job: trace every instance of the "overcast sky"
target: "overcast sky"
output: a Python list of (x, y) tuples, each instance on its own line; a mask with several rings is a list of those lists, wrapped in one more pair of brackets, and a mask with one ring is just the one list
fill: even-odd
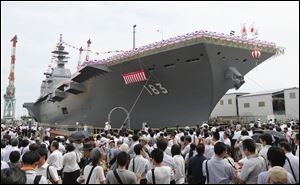
[[(34, 102), (40, 94), (40, 87), (43, 75), (51, 61), (51, 52), (55, 46), (61, 32), (64, 40), (74, 45), (86, 47), (86, 42), (90, 37), (92, 42), (91, 50), (102, 51), (125, 49), (130, 49), (132, 45), (132, 25), (137, 24), (136, 33), (136, 46), (140, 46), (160, 40), (162, 35), (156, 29), (163, 30), (163, 37), (166, 38), (202, 29), (219, 32), (228, 33), (232, 30), (239, 31), (244, 22), (249, 26), (254, 22), (259, 28), (259, 39), (274, 42), (278, 45), (286, 48), (285, 55), (269, 60), (247, 74), (245, 78), (246, 82), (238, 91), (247, 92), (253, 92), (278, 88), (299, 87), (299, 2), (166, 2), (5, 2), (1, 1), (1, 118), (3, 113), (3, 96), (7, 88), (10, 63), (11, 45), (10, 40), (17, 33), (18, 39), (16, 55), (15, 79), (16, 93), (16, 113), (17, 117), (28, 113), (22, 107), (23, 102)], [(71, 48), (66, 48), (70, 53), (70, 60), (66, 67), (75, 72), (79, 52)]]

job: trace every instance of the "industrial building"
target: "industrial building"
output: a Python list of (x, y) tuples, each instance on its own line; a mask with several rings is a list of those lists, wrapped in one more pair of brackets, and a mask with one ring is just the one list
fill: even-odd
[(237, 120), (246, 122), (255, 121), (258, 119), (265, 122), (271, 119), (274, 121), (275, 119), (278, 120), (299, 119), (299, 87), (292, 87), (294, 88), (280, 89), (272, 90), (254, 93), (233, 93), (225, 94), (215, 107), (211, 114), (210, 118), (218, 118), (225, 121), (228, 120)]

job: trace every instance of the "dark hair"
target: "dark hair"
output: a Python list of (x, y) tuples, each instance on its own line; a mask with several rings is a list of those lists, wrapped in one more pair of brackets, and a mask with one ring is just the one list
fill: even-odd
[(284, 148), (287, 152), (291, 152), (292, 151), (292, 147), (291, 147), (290, 143), (284, 141), (279, 143), (279, 147)]
[(25, 184), (27, 179), (26, 176), (25, 171), (24, 171), (19, 168), (15, 166), (10, 166), (10, 168), (8, 168), (1, 170), (1, 184)]
[(190, 144), (192, 140), (190, 136), (185, 136), (184, 140), (189, 142)]
[(135, 142), (139, 140), (139, 136), (136, 134), (132, 136), (132, 140)]
[(29, 145), (29, 140), (25, 139), (21, 141), (21, 146), (25, 148), (26, 147)]
[(48, 157), (48, 153), (47, 149), (43, 148), (39, 148), (37, 151), (41, 158), (42, 157), (44, 156), (46, 161)]
[(297, 133), (296, 136), (296, 140), (299, 140), (299, 133)]
[(1, 148), (5, 148), (6, 146), (6, 141), (7, 140), (3, 139), (1, 141)]
[(67, 144), (65, 148), (67, 152), (71, 152), (75, 150), (75, 148), (73, 144), (69, 143), (70, 144)]
[(171, 151), (172, 157), (176, 155), (180, 155), (181, 153), (181, 151), (179, 145), (175, 144), (174, 144), (171, 149)]
[(271, 145), (273, 141), (272, 137), (273, 136), (267, 133), (260, 135), (259, 138), (264, 141), (265, 141), (267, 145)]
[(143, 148), (144, 147), (140, 144), (138, 144), (134, 146), (134, 151), (136, 155), (140, 155)]
[(269, 160), (272, 167), (276, 166), (280, 166), (283, 167), (285, 163), (286, 157), (284, 151), (280, 148), (275, 146), (268, 148), (267, 156), (268, 160)]
[(160, 150), (165, 151), (168, 145), (168, 142), (164, 139), (159, 139), (157, 142), (157, 148), (162, 149)]
[(185, 138), (185, 136), (181, 136), (180, 139), (181, 142), (183, 142)]
[(32, 151), (37, 151), (37, 150), (39, 147), (39, 145), (35, 143), (33, 143), (29, 145), (29, 150)]
[(241, 133), (242, 136), (248, 136), (249, 134), (247, 130), (242, 130)]
[(163, 150), (162, 150), (158, 148), (154, 149), (151, 153), (151, 155), (154, 161), (159, 164), (162, 163), (164, 155), (164, 154)]
[(226, 145), (222, 142), (217, 142), (214, 147), (214, 150), (215, 154), (220, 155), (224, 152), (226, 151)]
[(190, 159), (193, 155), (196, 148), (196, 146), (193, 142), (191, 145), (190, 143), (190, 149), (188, 159)]
[(130, 156), (125, 152), (120, 152), (117, 156), (117, 164), (120, 166), (126, 166), (128, 163), (130, 159)]
[(205, 145), (201, 143), (200, 143), (196, 146), (196, 150), (198, 154), (199, 155), (203, 155), (205, 151)]
[(227, 155), (232, 157), (232, 155), (231, 146), (227, 145), (226, 146)]
[(12, 151), (9, 156), (10, 162), (13, 163), (17, 163), (19, 160), (21, 156), (19, 152), (17, 151)]
[(256, 149), (256, 144), (254, 140), (250, 139), (247, 139), (242, 142), (243, 150), (247, 149), (249, 152), (254, 153), (255, 153)]
[(60, 148), (59, 147), (59, 143), (57, 141), (53, 141), (51, 144), (51, 146), (55, 148), (56, 149)]
[(213, 132), (212, 135), (213, 135), (213, 139), (214, 137), (217, 142), (220, 138), (220, 136), (219, 132)]
[(29, 151), (25, 153), (22, 158), (22, 162), (26, 165), (32, 165), (37, 162), (39, 161), (40, 157), (38, 152), (34, 151)]
[(19, 142), (19, 140), (17, 139), (12, 139), (11, 141), (11, 145), (14, 146), (18, 146)]

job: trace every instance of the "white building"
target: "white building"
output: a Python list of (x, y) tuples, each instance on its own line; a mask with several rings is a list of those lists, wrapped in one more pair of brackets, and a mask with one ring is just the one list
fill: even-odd
[(215, 107), (212, 112), (211, 115), (211, 117), (219, 117), (231, 119), (231, 118), (239, 116), (238, 104), (237, 97), (247, 94), (248, 93), (228, 93), (230, 94), (225, 94)]
[[(217, 117), (225, 119), (227, 118), (234, 117), (239, 118), (245, 122), (254, 121), (260, 118), (263, 122), (272, 119), (282, 120), (291, 119), (299, 119), (299, 88), (293, 87), (295, 88), (281, 89), (273, 90), (254, 93), (247, 94), (243, 93), (240, 94), (236, 93), (230, 94), (226, 94), (219, 102), (212, 112), (211, 117)], [(229, 103), (231, 99), (238, 103)]]

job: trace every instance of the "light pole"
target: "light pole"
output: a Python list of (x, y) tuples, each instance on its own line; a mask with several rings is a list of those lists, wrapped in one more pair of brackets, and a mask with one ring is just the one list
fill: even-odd
[(161, 33), (161, 40), (163, 40), (163, 30), (161, 29), (159, 29), (156, 31)]
[(136, 25), (133, 25), (133, 49), (135, 49), (135, 31)]

